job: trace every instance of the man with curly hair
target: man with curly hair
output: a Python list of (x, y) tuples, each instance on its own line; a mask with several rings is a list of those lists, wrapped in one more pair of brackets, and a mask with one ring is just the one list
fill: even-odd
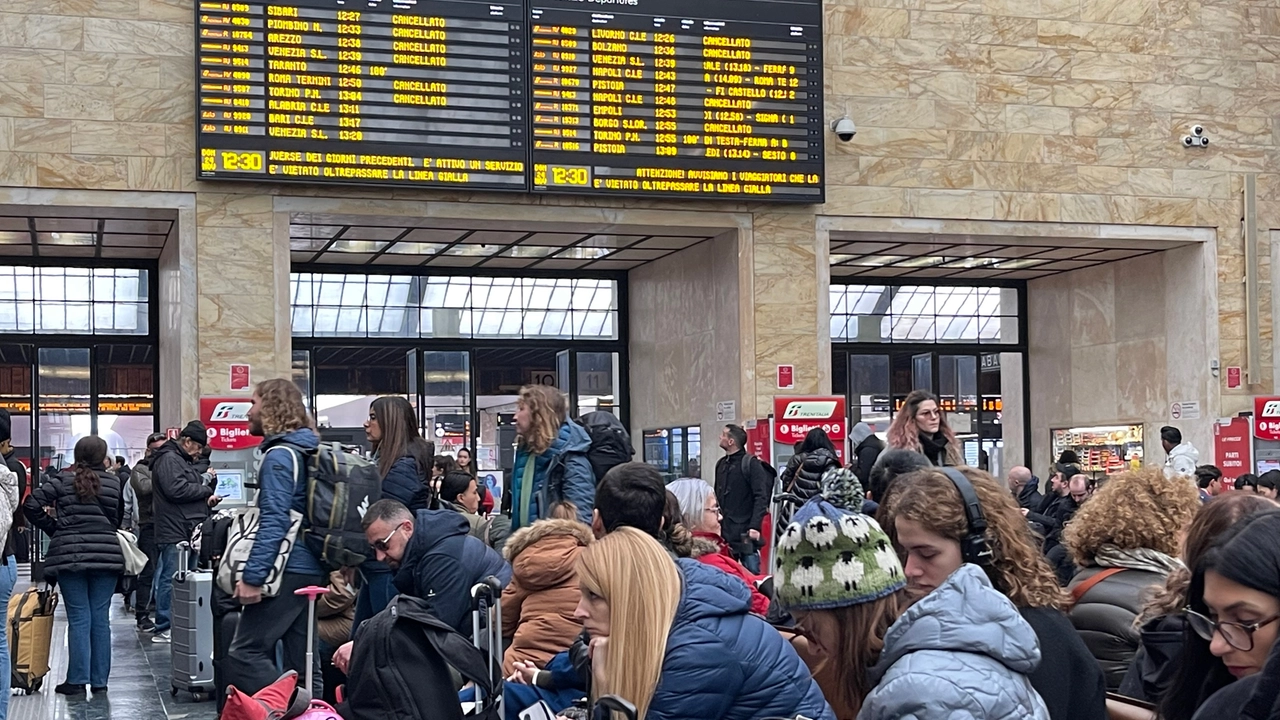
[[(240, 579), (235, 584), (234, 597), (245, 607), (227, 655), (225, 680), (247, 694), (256, 693), (279, 677), (276, 661), (276, 643), (283, 641), (283, 669), (305, 674), (308, 632), (308, 600), (294, 594), (295, 590), (311, 585), (326, 585), (326, 572), (305, 542), (293, 543), (284, 566), (282, 584), (275, 597), (264, 597), (263, 588), (287, 537), (293, 511), (305, 516), (307, 496), (307, 462), (320, 443), (297, 386), (288, 379), (270, 379), (260, 383), (254, 391), (248, 417), (250, 434), (264, 438), (258, 478), (259, 530)], [(318, 684), (321, 677), (318, 653), (314, 658), (313, 676)], [(321, 687), (312, 687), (314, 696), (322, 696)]]

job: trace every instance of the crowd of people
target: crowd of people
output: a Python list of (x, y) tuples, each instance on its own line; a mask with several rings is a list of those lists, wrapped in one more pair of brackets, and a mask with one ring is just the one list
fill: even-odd
[[(848, 466), (824, 430), (810, 432), (780, 473), (745, 451), (745, 430), (724, 426), (714, 479), (684, 478), (668, 484), (650, 464), (623, 461), (599, 475), (589, 456), (593, 440), (555, 389), (530, 385), (517, 398), (515, 465), (504, 497), (489, 497), (469, 449), (447, 458), (419, 433), (414, 408), (402, 397), (377, 398), (364, 428), (382, 492), (362, 516), (369, 556), (355, 567), (333, 568), (305, 542), (289, 543), (291, 524), (306, 513), (308, 459), (321, 442), (295, 384), (268, 379), (254, 390), (249, 430), (262, 438), (258, 483), (259, 533), (230, 596), (239, 618), (220, 664), (220, 683), (252, 695), (289, 670), (307, 672), (308, 601), (292, 591), (313, 584), (331, 588), (319, 611), (320, 651), (312, 659), (318, 692), (332, 697), (384, 630), (373, 619), (401, 596), (415, 598), (440, 625), (475, 642), (472, 588), (492, 577), (501, 588), (502, 694), (507, 719), (539, 701), (569, 719), (606, 694), (625, 699), (642, 718), (868, 720), (882, 717), (1100, 719), (1127, 703), (1157, 707), (1161, 718), (1269, 717), (1280, 691), (1280, 522), (1275, 475), (1244, 476), (1227, 483), (1173, 427), (1161, 430), (1167, 463), (1094, 477), (1069, 450), (1055, 459), (1045, 483), (1021, 465), (1000, 478), (965, 464), (938, 397), (912, 392), (882, 437), (862, 422), (850, 430)], [(133, 529), (150, 560), (130, 599), (140, 630), (165, 643), (172, 623), (172, 572), (184, 544), (217, 506), (216, 472), (208, 467), (206, 428), (193, 421), (174, 439), (153, 435), (144, 458), (131, 469), (94, 435), (76, 443), (74, 464), (35, 488), (17, 514), (0, 502), (0, 519), (25, 520), (52, 538), (43, 568), (65, 597), (71, 629), (67, 677), (55, 690), (66, 695), (106, 691), (111, 662), (108, 605), (125, 567), (116, 528)], [(0, 501), (22, 487), (11, 462), (0, 473)], [(451, 690), (470, 693), (458, 674)], [(347, 688), (354, 700), (371, 690)]]

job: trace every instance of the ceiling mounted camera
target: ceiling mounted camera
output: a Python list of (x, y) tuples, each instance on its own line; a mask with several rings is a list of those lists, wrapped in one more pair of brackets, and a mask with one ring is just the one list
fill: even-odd
[(854, 122), (846, 116), (831, 123), (831, 129), (842, 142), (850, 142), (857, 132), (857, 128)]

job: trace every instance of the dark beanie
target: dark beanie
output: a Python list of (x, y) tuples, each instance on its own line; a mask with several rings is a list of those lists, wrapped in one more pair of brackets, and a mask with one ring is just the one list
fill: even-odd
[(203, 446), (208, 445), (208, 437), (205, 425), (200, 420), (193, 420), (188, 423), (181, 432), (180, 437), (191, 439)]
[(0, 408), (0, 442), (9, 441), (12, 439), (12, 429), (10, 412), (4, 408)]

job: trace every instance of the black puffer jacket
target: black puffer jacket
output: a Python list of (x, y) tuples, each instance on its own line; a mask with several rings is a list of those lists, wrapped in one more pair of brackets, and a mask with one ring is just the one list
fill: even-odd
[(209, 516), (208, 498), (213, 494), (213, 489), (204, 483), (193, 459), (183, 451), (176, 440), (170, 439), (154, 453), (151, 461), (155, 539), (156, 544), (161, 546), (189, 541), (195, 527)]
[(1172, 683), (1184, 645), (1184, 634), (1188, 626), (1186, 616), (1180, 613), (1156, 617), (1144, 623), (1140, 630), (1141, 645), (1128, 670), (1120, 687), (1120, 693), (1125, 696), (1158, 703)]
[[(96, 470), (101, 487), (97, 497), (88, 501), (81, 501), (75, 492), (74, 473), (69, 469), (32, 491), (24, 503), (24, 513), (31, 523), (52, 538), (44, 567), (45, 580), (55, 581), (59, 572), (83, 572), (87, 571), (124, 572), (124, 560), (116, 533), (122, 518), (124, 507), (121, 481), (116, 476), (101, 469)], [(55, 507), (56, 517), (46, 513), (45, 507)]]
[(798, 457), (799, 461), (789, 463), (782, 479), (783, 490), (796, 495), (806, 501), (821, 492), (821, 479), (827, 470), (841, 467), (834, 454), (824, 448), (819, 448), (813, 451)]
[[(1154, 589), (1165, 585), (1166, 575), (1151, 571), (1127, 569), (1102, 580), (1085, 592), (1068, 613), (1069, 618), (1093, 656), (1098, 660), (1106, 677), (1108, 691), (1117, 692), (1139, 646), (1140, 636), (1134, 625), (1136, 617)], [(1106, 568), (1091, 566), (1080, 571), (1068, 587), (1069, 591)]]

